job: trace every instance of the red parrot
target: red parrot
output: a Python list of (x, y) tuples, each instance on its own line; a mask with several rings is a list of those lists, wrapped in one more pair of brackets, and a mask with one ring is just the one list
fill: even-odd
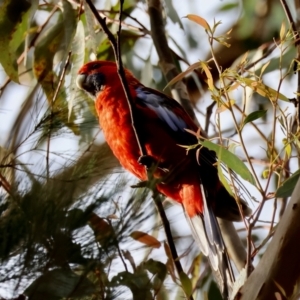
[[(242, 220), (235, 200), (227, 191), (219, 180), (215, 165), (217, 158), (214, 152), (202, 147), (197, 160), (195, 149), (187, 152), (181, 145), (197, 145), (197, 138), (185, 130), (188, 129), (197, 132), (197, 126), (179, 103), (173, 99), (160, 92), (144, 86), (126, 69), (125, 74), (132, 100), (132, 107), (135, 117), (134, 122), (140, 142), (146, 151), (146, 156), (156, 163), (157, 167), (154, 176), (163, 180), (156, 185), (159, 192), (181, 204), (183, 207), (194, 237), (204, 255), (208, 256), (213, 271), (223, 296), (228, 298), (234, 279), (231, 266), (216, 217), (234, 221)], [(81, 67), (78, 73), (77, 82), (78, 87), (86, 91), (95, 101), (95, 106), (106, 141), (123, 167), (141, 180), (147, 180), (147, 175), (143, 161), (133, 127), (129, 108), (123, 88), (117, 72), (117, 67), (114, 62), (102, 61), (92, 61)], [(242, 202), (243, 213), (248, 216), (249, 210), (246, 204)]]

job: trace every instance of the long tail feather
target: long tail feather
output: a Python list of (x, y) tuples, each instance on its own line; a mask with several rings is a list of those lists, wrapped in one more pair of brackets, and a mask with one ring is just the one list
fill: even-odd
[(223, 239), (220, 230), (219, 225), (212, 209), (209, 205), (206, 200), (205, 193), (201, 184), (204, 205), (203, 210), (203, 214), (192, 217), (187, 216), (194, 238), (203, 254), (208, 257), (211, 265), (213, 274), (216, 280), (224, 299), (228, 299), (231, 293), (232, 288), (234, 281), (234, 277), (231, 265)]

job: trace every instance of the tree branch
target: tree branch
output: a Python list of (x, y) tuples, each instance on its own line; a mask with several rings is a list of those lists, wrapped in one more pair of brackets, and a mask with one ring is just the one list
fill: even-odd
[[(295, 287), (300, 279), (300, 254), (299, 256), (300, 249), (298, 242), (300, 238), (300, 179), (295, 188), (290, 201), (276, 231), (273, 238), (259, 263), (242, 288), (240, 292), (240, 300), (268, 299), (269, 300), (278, 299), (275, 295), (276, 292), (281, 294), (284, 299), (290, 299)], [(284, 291), (285, 295), (281, 292)]]
[[(162, 13), (163, 9), (160, 0), (148, 0), (148, 11), (150, 19), (151, 30), (151, 34), (159, 59), (159, 63), (163, 73), (165, 77), (168, 82), (170, 81), (179, 74), (174, 62), (172, 52), (168, 45), (168, 43), (165, 32), (164, 21), (163, 14)], [(172, 94), (173, 98), (179, 102), (184, 108), (195, 122), (197, 122), (194, 111), (191, 106), (185, 84), (181, 80), (175, 84), (175, 89), (171, 89)]]
[[(151, 29), (151, 35), (160, 60), (160, 65), (165, 76), (168, 82), (169, 81), (179, 74), (179, 73), (175, 66), (170, 48), (169, 48), (165, 32), (161, 1), (159, 0), (148, 0), (148, 11), (150, 19)], [(233, 254), (232, 259), (239, 270), (241, 265), (245, 266), (245, 261), (246, 253), (245, 249), (241, 246), (241, 242), (236, 242), (239, 238), (233, 225), (231, 222), (226, 222), (222, 220), (221, 225), (222, 234), (226, 237), (224, 242), (227, 248), (234, 247), (229, 252)], [(176, 89), (171, 91), (174, 99), (181, 103), (184, 108), (198, 125), (199, 124), (195, 116), (194, 111), (188, 98), (185, 85), (181, 80), (175, 86)], [(205, 136), (206, 134), (202, 129), (202, 135)], [(176, 95), (180, 94), (180, 100)]]
[[(105, 19), (101, 17), (93, 4), (91, 0), (86, 0), (86, 2), (89, 6), (109, 40), (113, 49), (118, 68), (118, 73), (127, 101), (130, 112), (132, 126), (134, 130), (136, 139), (142, 157), (147, 155), (144, 143), (143, 144), (142, 134), (139, 133), (138, 129), (135, 125), (135, 121), (137, 117), (131, 97), (124, 70), (122, 63), (121, 56), (120, 42), (121, 28), (121, 22), (122, 12), (124, 0), (120, 0), (120, 8), (119, 25), (119, 29), (117, 35), (117, 40), (108, 28), (106, 24)], [(183, 271), (176, 249), (170, 228), (170, 226), (161, 202), (157, 194), (156, 186), (152, 188), (153, 193), (153, 197), (156, 206), (160, 215), (162, 222), (172, 254), (172, 257), (179, 276)], [(187, 299), (193, 300), (192, 295)]]

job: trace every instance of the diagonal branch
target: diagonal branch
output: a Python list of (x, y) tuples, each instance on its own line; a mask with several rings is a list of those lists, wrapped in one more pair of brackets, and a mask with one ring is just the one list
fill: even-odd
[[(129, 109), (131, 118), (132, 127), (135, 133), (135, 135), (141, 155), (146, 155), (146, 151), (144, 146), (140, 139), (141, 135), (138, 133), (138, 129), (135, 125), (134, 121), (137, 119), (128, 85), (126, 78), (124, 69), (121, 58), (120, 44), (120, 40), (121, 22), (120, 22), (118, 34), (118, 41), (107, 26), (105, 18), (102, 18), (93, 4), (91, 0), (86, 0), (86, 2), (89, 6), (95, 17), (99, 23), (107, 37), (112, 47), (117, 64), (118, 70), (118, 74), (125, 94)], [(120, 19), (122, 12), (123, 4), (124, 0), (120, 0)]]
[[(178, 75), (179, 73), (175, 66), (170, 48), (169, 48), (165, 32), (163, 15), (162, 12), (162, 5), (160, 0), (148, 0), (148, 11), (150, 19), (151, 29), (151, 35), (159, 57), (161, 67), (167, 81), (171, 81), (174, 77)], [(226, 247), (231, 248), (230, 251), (231, 257), (239, 270), (245, 265), (245, 257), (247, 257), (245, 249), (241, 246), (241, 242), (232, 223), (219, 219), (218, 219), (225, 241)], [(175, 87), (180, 92), (180, 99), (174, 95), (174, 90), (172, 90), (172, 94), (175, 99), (180, 102), (185, 109), (197, 124), (199, 124), (196, 119), (195, 115), (187, 94), (185, 84), (180, 80)], [(205, 132), (200, 133), (205, 137)]]
[[(151, 29), (151, 34), (159, 59), (159, 63), (163, 73), (168, 83), (170, 81), (179, 74), (174, 61), (172, 52), (168, 45), (168, 43), (165, 32), (164, 20), (162, 12), (163, 8), (160, 0), (148, 0), (148, 11), (150, 19)], [(185, 84), (181, 81), (176, 83), (175, 88), (171, 90), (173, 98), (182, 104), (182, 105), (195, 122), (197, 122), (194, 111), (191, 106), (190, 103)]]
[[(275, 232), (274, 236), (258, 265), (246, 282), (240, 292), (240, 300), (269, 299), (290, 299), (294, 291), (295, 287), (299, 287), (300, 271), (299, 267), (300, 263), (300, 257), (299, 253), (300, 249), (298, 242), (300, 238), (300, 181), (298, 181), (290, 201)], [(276, 297), (275, 293), (281, 294), (281, 298)]]

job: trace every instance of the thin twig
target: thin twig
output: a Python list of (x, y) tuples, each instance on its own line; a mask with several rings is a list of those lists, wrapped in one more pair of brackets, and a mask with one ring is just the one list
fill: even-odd
[[(116, 38), (108, 28), (106, 22), (105, 18), (101, 17), (98, 12), (91, 0), (86, 0), (86, 2), (89, 6), (95, 17), (99, 23), (107, 37), (112, 47), (117, 64), (118, 69), (118, 73), (124, 92), (127, 101), (131, 119), (132, 127), (134, 131), (136, 139), (140, 152), (142, 156), (147, 153), (143, 144), (140, 139), (141, 135), (138, 134), (138, 129), (135, 125), (136, 116), (132, 102), (131, 96), (127, 82), (123, 66), (121, 58), (119, 61), (120, 56), (118, 52), (118, 46)], [(122, 5), (123, 1), (120, 1), (120, 5), (124, 6)], [(119, 26), (121, 26), (121, 22), (120, 24)]]
[[(117, 40), (108, 28), (106, 24), (105, 19), (101, 17), (93, 4), (90, 0), (86, 0), (86, 2), (89, 6), (94, 15), (98, 21), (111, 44), (117, 63), (118, 69), (118, 73), (127, 101), (130, 112), (131, 121), (132, 125), (141, 155), (146, 155), (145, 145), (142, 142), (141, 135), (139, 135), (138, 128), (135, 127), (136, 116), (128, 85), (126, 80), (124, 68), (123, 67), (121, 58), (120, 39), (122, 22), (121, 21), (124, 0), (120, 0), (119, 29), (117, 35)], [(161, 201), (158, 198), (156, 188), (152, 188), (153, 192), (153, 198), (161, 218), (164, 229), (166, 233), (167, 238), (171, 251), (173, 260), (179, 275), (183, 270), (179, 260), (173, 238), (171, 232), (169, 223), (164, 211)], [(188, 299), (193, 300), (192, 295)]]
[[(165, 24), (162, 11), (163, 10), (162, 5), (160, 0), (148, 0), (148, 11), (150, 19), (151, 29), (151, 34), (159, 59), (159, 63), (165, 77), (168, 82), (175, 78), (179, 73), (175, 65), (173, 58), (172, 52), (169, 47), (165, 32)], [(194, 111), (189, 100), (185, 85), (182, 81), (177, 83), (176, 88), (171, 90), (174, 99), (181, 103), (181, 104), (194, 121), (198, 124)]]
[[(291, 12), (287, 3), (286, 0), (280, 0), (281, 3), (284, 11), (286, 15), (287, 19), (290, 24), (292, 28), (294, 39), (294, 43), (297, 50), (297, 60), (299, 63), (300, 59), (300, 43), (299, 34), (298, 30), (297, 25), (292, 16)], [(300, 127), (300, 70), (298, 70), (297, 89), (297, 97), (296, 95), (297, 103), (296, 109), (297, 111), (297, 126), (299, 131)]]
[(71, 50), (68, 54), (65, 64), (64, 69), (63, 67), (62, 73), (59, 79), (59, 81), (53, 96), (51, 103), (51, 110), (49, 126), (49, 131), (47, 140), (46, 157), (46, 165), (47, 175), (47, 179), (49, 179), (50, 175), (50, 166), (49, 164), (50, 148), (52, 124), (54, 115), (53, 108), (54, 103), (57, 97), (64, 80), (65, 74), (70, 62), (71, 52)]

